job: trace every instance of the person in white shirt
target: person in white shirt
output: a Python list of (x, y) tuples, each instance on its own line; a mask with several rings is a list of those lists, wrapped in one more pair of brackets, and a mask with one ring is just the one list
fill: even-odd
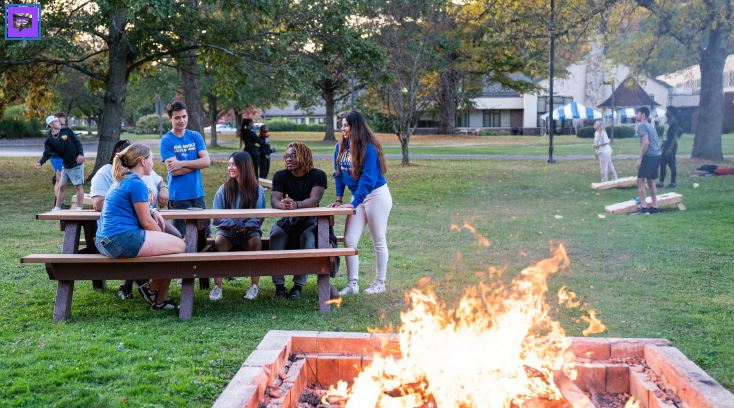
[(613, 151), (610, 144), (610, 140), (606, 132), (602, 126), (602, 121), (597, 119), (594, 123), (595, 134), (594, 139), (595, 158), (599, 160), (600, 168), (601, 182), (608, 182), (608, 173), (611, 172), (612, 180), (617, 180), (617, 174), (612, 162), (611, 158)]

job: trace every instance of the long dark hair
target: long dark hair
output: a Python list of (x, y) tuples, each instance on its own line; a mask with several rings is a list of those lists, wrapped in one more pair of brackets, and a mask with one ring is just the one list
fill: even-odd
[[(387, 170), (382, 148), (374, 133), (364, 119), (361, 113), (355, 111), (351, 111), (346, 114), (345, 118), (350, 128), (350, 134), (349, 139), (351, 158), (351, 166), (350, 173), (353, 178), (359, 178), (363, 167), (367, 144), (373, 144), (377, 151), (379, 167), (382, 174), (385, 174)], [(347, 139), (343, 136), (339, 147), (338, 160), (341, 160), (346, 149), (346, 145)]]
[(259, 192), (258, 181), (255, 176), (253, 162), (249, 153), (242, 151), (231, 154), (229, 158), (233, 159), (235, 165), (239, 170), (240, 179), (231, 177), (224, 183), (224, 191), (225, 207), (228, 209), (236, 208), (237, 196), (241, 201), (241, 208), (246, 209), (256, 208)]
[(119, 140), (114, 146), (113, 149), (113, 153), (111, 157), (110, 156), (109, 164), (112, 164), (116, 154), (122, 151), (126, 148), (131, 145), (130, 141), (126, 139), (121, 139), (123, 140)]
[(242, 145), (243, 143), (244, 145), (246, 138), (246, 134), (249, 130), (250, 132), (249, 125), (253, 123), (253, 120), (250, 118), (243, 118), (241, 124), (239, 131), (239, 137)]

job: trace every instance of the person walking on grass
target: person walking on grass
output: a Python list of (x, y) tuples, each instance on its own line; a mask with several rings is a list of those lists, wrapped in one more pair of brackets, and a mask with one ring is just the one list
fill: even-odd
[[(637, 179), (637, 186), (639, 194), (640, 206), (638, 213), (643, 214), (653, 214), (659, 212), (657, 200), (657, 194), (655, 180), (658, 175), (658, 169), (660, 164), (662, 151), (657, 133), (655, 129), (649, 122), (649, 109), (646, 107), (640, 107), (636, 109), (636, 118), (639, 122), (637, 130), (637, 135), (640, 139), (641, 148), (639, 157), (636, 164), (638, 170)], [(649, 191), (651, 199), (651, 206), (647, 206), (646, 199), (646, 186)]]
[(663, 188), (666, 175), (667, 167), (670, 167), (671, 178), (667, 188), (673, 188), (677, 187), (676, 178), (677, 174), (676, 169), (676, 157), (678, 146), (677, 139), (681, 136), (682, 132), (674, 111), (674, 107), (668, 107), (666, 111), (666, 116), (668, 124), (667, 136), (662, 146), (662, 153), (660, 165), (660, 176), (659, 181), (656, 185), (657, 188)]
[(84, 154), (82, 144), (73, 132), (67, 128), (62, 129), (61, 123), (56, 116), (52, 115), (46, 118), (46, 124), (49, 129), (49, 133), (44, 146), (44, 152), (41, 158), (35, 165), (35, 169), (40, 169), (43, 164), (50, 158), (54, 156), (61, 158), (64, 162), (60, 174), (60, 180), (54, 188), (56, 196), (55, 204), (52, 211), (60, 211), (64, 201), (67, 184), (74, 184), (77, 195), (76, 210), (81, 210), (83, 206), (84, 194), (83, 184), (84, 182)]
[[(198, 132), (186, 129), (188, 122), (187, 109), (184, 103), (176, 101), (167, 106), (167, 112), (171, 121), (172, 129), (161, 138), (160, 145), (160, 155), (168, 171), (169, 203), (170, 209), (206, 208), (205, 195), (202, 178), (201, 170), (210, 166), (210, 158), (203, 137)], [(186, 226), (185, 220), (175, 220), (174, 225), (184, 237)]]
[[(272, 208), (283, 210), (318, 207), (327, 186), (327, 177), (325, 172), (314, 167), (311, 150), (304, 144), (300, 142), (292, 142), (287, 147), (283, 157), (286, 168), (280, 170), (275, 173), (272, 180), (271, 201)], [(272, 226), (269, 245), (271, 250), (302, 249), (313, 249), (317, 247), (317, 217), (283, 217)], [(307, 281), (307, 275), (294, 275), (293, 280), (294, 286), (286, 293), (285, 276), (272, 276), (273, 283), (276, 287), (275, 296), (296, 299), (300, 298), (304, 287)]]
[(269, 172), (271, 160), (271, 154), (276, 151), (271, 145), (270, 140), (270, 135), (266, 124), (262, 124), (259, 129), (259, 133), (258, 138), (260, 142), (260, 147), (261, 151), (260, 156), (260, 166), (259, 177), (267, 179)]
[[(345, 247), (356, 248), (366, 224), (372, 235), (376, 256), (376, 275), (374, 280), (364, 292), (366, 294), (378, 294), (386, 291), (386, 283), (387, 265), (389, 256), (386, 235), (389, 215), (392, 207), (392, 198), (385, 178), (386, 166), (382, 148), (374, 133), (359, 112), (351, 111), (342, 119), (342, 141), (336, 145), (334, 156), (334, 175), (336, 186), (336, 201), (328, 207), (350, 207), (356, 209), (356, 213), (347, 217), (344, 236)], [(349, 283), (338, 293), (342, 296), (359, 293), (359, 256), (346, 256)], [(344, 187), (348, 187), (353, 196), (350, 203), (343, 204)]]
[[(240, 151), (230, 155), (227, 165), (228, 177), (227, 181), (219, 187), (214, 197), (212, 209), (249, 209), (265, 207), (265, 191), (258, 183), (254, 170), (253, 162), (248, 152)], [(228, 252), (235, 247), (247, 251), (260, 251), (262, 247), (261, 238), (262, 234), (261, 227), (263, 222), (263, 218), (215, 218), (213, 224), (218, 228), (214, 244), (216, 252)], [(211, 301), (217, 301), (223, 299), (222, 288), (222, 277), (214, 278), (215, 286), (211, 291), (209, 296)], [(251, 276), (251, 286), (245, 294), (245, 299), (253, 300), (257, 297), (259, 290), (259, 276)]]
[[(149, 147), (143, 144), (133, 144), (114, 156), (112, 167), (114, 181), (119, 184), (107, 196), (99, 220), (95, 243), (100, 254), (113, 258), (163, 255), (184, 252), (185, 244), (182, 238), (164, 232), (162, 227), (166, 223), (158, 212), (150, 210), (148, 189), (142, 177), (150, 174), (153, 167), (153, 156)], [(168, 298), (169, 279), (154, 279), (138, 288), (142, 297), (151, 304), (153, 310), (172, 310), (178, 308), (177, 304)]]
[(617, 174), (611, 159), (613, 151), (610, 144), (610, 140), (602, 125), (602, 121), (597, 119), (594, 123), (595, 132), (594, 139), (595, 158), (599, 160), (600, 168), (601, 182), (608, 182), (608, 173), (611, 172), (612, 176), (612, 180), (617, 180)]
[(262, 148), (259, 137), (252, 129), (254, 125), (253, 119), (249, 118), (244, 118), (241, 123), (239, 136), (240, 140), (240, 147), (244, 146), (244, 151), (250, 154), (254, 167), (256, 179), (260, 177), (260, 160)]

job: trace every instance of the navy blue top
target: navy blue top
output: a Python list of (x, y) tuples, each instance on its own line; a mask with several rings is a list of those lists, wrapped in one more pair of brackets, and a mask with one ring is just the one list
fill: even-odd
[(118, 185), (107, 194), (98, 224), (97, 237), (112, 237), (128, 231), (141, 229), (139, 221), (133, 205), (139, 202), (145, 202), (147, 207), (149, 202), (148, 189), (145, 183), (137, 174), (130, 172)]
[(349, 189), (352, 194), (352, 204), (355, 208), (362, 203), (368, 194), (374, 190), (386, 184), (386, 179), (380, 170), (377, 150), (373, 144), (367, 144), (361, 173), (356, 180), (351, 176), (350, 171), (352, 163), (352, 159), (348, 143), (343, 156), (338, 158), (340, 144), (337, 143), (334, 154), (334, 161), (336, 193), (337, 197), (343, 196), (345, 186)]

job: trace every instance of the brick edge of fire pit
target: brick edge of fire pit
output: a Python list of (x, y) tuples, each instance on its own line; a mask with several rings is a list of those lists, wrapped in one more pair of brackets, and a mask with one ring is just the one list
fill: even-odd
[[(581, 391), (618, 392), (626, 387), (638, 398), (641, 407), (673, 407), (660, 398), (660, 389), (642, 374), (625, 365), (613, 363), (626, 359), (643, 359), (652, 372), (665, 382), (666, 386), (677, 395), (686, 407), (719, 408), (734, 408), (734, 396), (665, 339), (645, 338), (570, 338), (572, 342), (570, 350), (578, 359), (577, 369), (578, 378), (567, 387), (578, 387)], [(306, 359), (306, 366), (310, 378), (346, 378), (347, 372), (351, 375), (367, 364), (373, 353), (400, 355), (400, 350), (396, 335), (345, 332), (290, 331), (270, 330), (243, 364), (214, 404), (214, 408), (257, 408), (269, 386), (287, 363), (291, 354), (303, 355)], [(304, 384), (302, 379), (292, 392), (287, 392), (284, 398), (297, 398)], [(589, 401), (581, 399), (572, 405), (578, 407), (594, 407)], [(320, 366), (325, 373), (319, 374), (315, 372)], [(630, 373), (623, 376), (618, 375), (623, 371)], [(283, 406), (296, 406), (289, 402)], [(357, 369), (355, 361), (360, 361)]]

